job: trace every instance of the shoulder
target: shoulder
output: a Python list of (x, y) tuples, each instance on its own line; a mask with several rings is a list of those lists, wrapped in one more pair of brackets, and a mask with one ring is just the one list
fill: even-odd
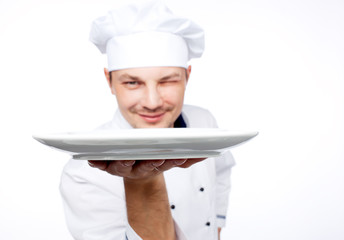
[(216, 120), (209, 110), (206, 109), (201, 107), (190, 105), (184, 105), (182, 111), (182, 115), (188, 127), (195, 128), (216, 128), (217, 126)]
[(112, 125), (112, 121), (109, 121), (105, 123), (101, 125), (100, 125), (94, 129), (95, 131), (102, 130), (106, 130), (111, 129), (113, 124)]
[(109, 121), (99, 126), (94, 130), (96, 131), (100, 131), (114, 129), (126, 129), (131, 128), (129, 124), (129, 123), (126, 122), (120, 113), (119, 109), (117, 109), (112, 119)]
[(101, 191), (105, 191), (114, 195), (124, 196), (124, 190), (123, 185), (122, 178), (112, 175), (111, 175), (104, 171), (98, 170), (100, 169), (93, 168), (88, 165), (88, 161), (70, 159), (64, 167), (62, 173), (60, 187), (60, 191), (68, 195), (77, 192), (82, 193), (80, 192), (87, 191), (92, 195), (91, 190), (95, 188), (95, 187)]

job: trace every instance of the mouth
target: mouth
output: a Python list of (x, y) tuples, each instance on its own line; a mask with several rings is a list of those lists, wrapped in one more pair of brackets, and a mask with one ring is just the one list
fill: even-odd
[(160, 121), (163, 117), (165, 113), (161, 113), (157, 114), (138, 114), (145, 122), (150, 123), (156, 123)]

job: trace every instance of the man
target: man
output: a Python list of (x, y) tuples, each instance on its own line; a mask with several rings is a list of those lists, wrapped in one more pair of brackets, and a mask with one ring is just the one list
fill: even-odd
[[(222, 157), (205, 159), (187, 159), (130, 161), (88, 161), (90, 168), (86, 162), (71, 160), (65, 167), (61, 181), (61, 191), (64, 201), (67, 223), (71, 232), (75, 239), (103, 239), (153, 239), (189, 239), (217, 239), (221, 228), (225, 223), (229, 189), (230, 173), (234, 160), (228, 151)], [(204, 41), (203, 30), (191, 21), (174, 15), (159, 1), (151, 1), (140, 4), (124, 6), (120, 9), (109, 12), (109, 14), (94, 21), (90, 36), (91, 41), (108, 57), (108, 68), (104, 72), (111, 91), (116, 97), (119, 108), (112, 121), (99, 128), (103, 130), (110, 129), (192, 127), (201, 128), (217, 127), (215, 120), (207, 110), (183, 104), (184, 93), (192, 68), (186, 64), (189, 59), (202, 56)]]

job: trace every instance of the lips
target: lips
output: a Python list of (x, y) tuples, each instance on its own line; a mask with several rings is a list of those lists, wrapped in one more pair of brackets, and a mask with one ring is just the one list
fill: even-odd
[(138, 114), (143, 120), (149, 123), (155, 123), (160, 121), (163, 117), (165, 113), (161, 113), (157, 114)]

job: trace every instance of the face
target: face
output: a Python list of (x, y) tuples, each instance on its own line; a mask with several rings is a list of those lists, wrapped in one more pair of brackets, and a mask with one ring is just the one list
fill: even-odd
[(188, 78), (191, 71), (191, 66), (187, 69), (176, 67), (146, 67), (144, 68), (134, 68), (114, 71), (110, 73), (105, 69), (105, 74), (112, 92), (116, 96), (119, 109), (126, 120), (135, 128), (172, 128), (174, 122), (180, 114), (182, 109), (185, 91)]

